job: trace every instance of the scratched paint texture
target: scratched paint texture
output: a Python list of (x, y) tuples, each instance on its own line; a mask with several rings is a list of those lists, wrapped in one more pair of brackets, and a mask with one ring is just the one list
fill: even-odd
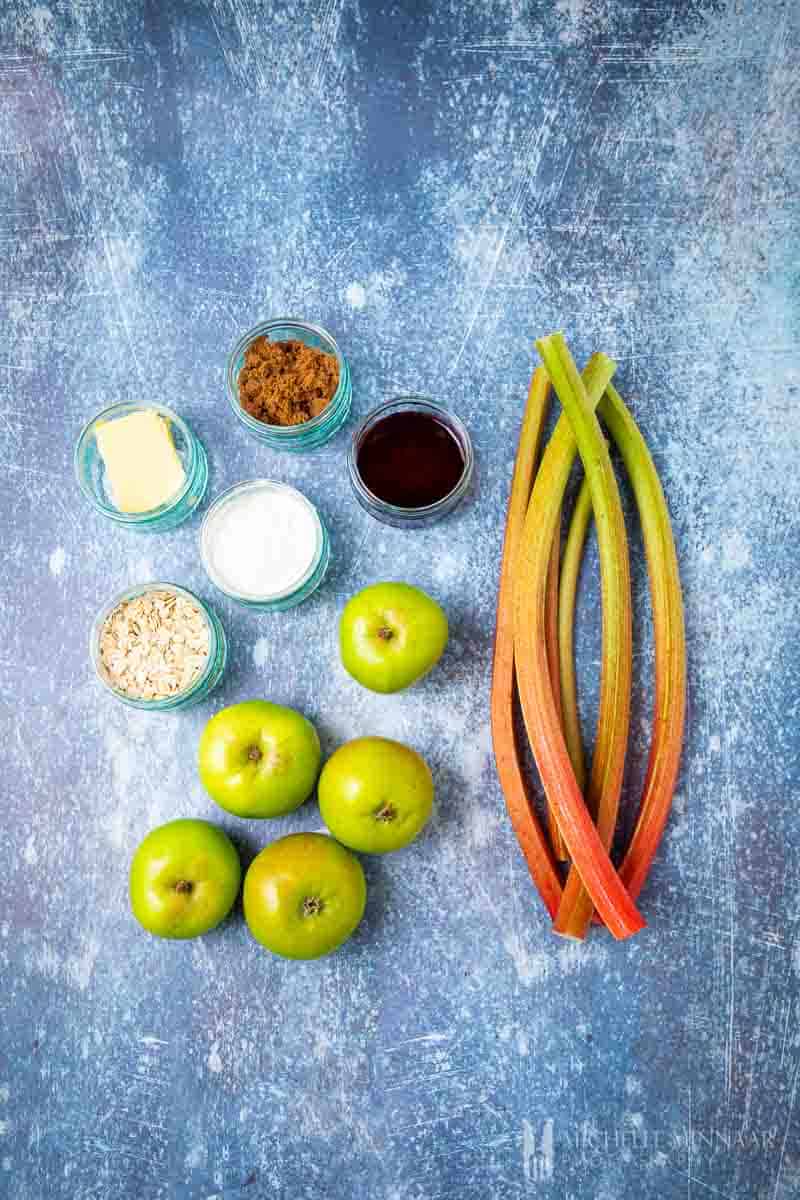
[[(0, 709), (4, 832), (0, 842), (0, 1195), (18, 1200), (305, 1198), (419, 1200), (539, 1196), (568, 1200), (785, 1200), (800, 1195), (800, 775), (799, 704), (800, 368), (800, 9), (790, 1), (625, 4), (604, 0), (422, 2), (5, 2), (0, 13), (0, 496)], [(562, 327), (581, 360), (600, 347), (618, 358), (620, 383), (653, 447), (674, 518), (686, 597), (690, 661), (688, 738), (676, 808), (642, 902), (650, 928), (624, 946), (598, 932), (582, 947), (550, 936), (507, 821), (491, 758), (487, 702), (496, 578), (511, 464), (537, 335)], [(309, 965), (276, 961), (250, 941), (239, 914), (195, 944), (158, 943), (139, 932), (128, 912), (125, 881), (132, 849), (151, 826), (181, 814), (219, 818), (192, 765), (201, 725), (222, 705), (258, 695), (301, 707), (318, 723), (326, 749), (363, 732), (398, 735), (427, 755), (437, 779), (437, 816), (415, 847), (366, 866), (371, 895), (362, 929), (336, 957)], [(71, 454), (78, 428), (103, 404), (132, 397), (166, 401), (189, 419), (210, 452), (210, 494), (257, 473), (299, 484), (319, 506), (333, 534), (333, 570), (315, 598), (286, 616), (248, 614), (213, 594), (198, 562), (197, 522), (151, 540), (118, 531), (88, 510), (72, 480)], [(472, 500), (442, 526), (414, 534), (377, 526), (354, 503), (344, 469), (346, 433), (309, 458), (282, 457), (248, 439), (225, 409), (223, 360), (238, 334), (257, 319), (291, 312), (332, 329), (352, 361), (355, 414), (409, 389), (445, 398), (470, 425), (478, 459)], [(93, 612), (116, 589), (154, 576), (186, 583), (217, 604), (232, 644), (225, 684), (198, 710), (156, 719), (132, 712), (105, 696), (90, 676), (85, 639)], [(374, 697), (347, 680), (337, 662), (334, 624), (347, 594), (385, 576), (409, 579), (439, 596), (453, 620), (450, 650), (431, 679), (402, 696)], [(652, 657), (641, 549), (634, 538), (637, 661), (629, 798), (634, 798), (648, 744)], [(591, 549), (582, 586), (579, 648), (588, 732), (596, 705), (597, 562)], [(320, 827), (315, 803), (269, 826), (223, 819), (246, 860), (277, 833)]]

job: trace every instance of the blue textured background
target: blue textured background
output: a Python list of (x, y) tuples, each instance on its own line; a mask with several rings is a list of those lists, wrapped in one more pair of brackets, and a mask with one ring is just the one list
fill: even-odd
[[(2, 497), (0, 676), (3, 834), (0, 840), (0, 1195), (18, 1200), (482, 1199), (538, 1195), (555, 1200), (785, 1200), (800, 1195), (799, 621), (800, 11), (791, 0), (623, 4), (613, 0), (292, 3), (17, 0), (0, 12), (0, 493)], [(674, 815), (642, 901), (649, 930), (622, 946), (599, 931), (583, 946), (552, 938), (506, 819), (489, 749), (488, 694), (494, 600), (508, 482), (537, 334), (563, 327), (580, 360), (601, 347), (619, 359), (619, 381), (654, 449), (674, 517), (686, 597), (690, 658), (689, 734)], [(193, 945), (148, 940), (128, 914), (125, 876), (133, 848), (151, 826), (184, 813), (220, 817), (197, 781), (193, 758), (202, 723), (223, 704), (259, 694), (303, 708), (318, 724), (327, 749), (359, 733), (393, 733), (424, 752), (437, 776), (438, 814), (423, 839), (402, 854), (366, 864), (371, 893), (364, 926), (340, 954), (310, 965), (273, 960), (248, 937), (240, 915)], [(333, 533), (334, 566), (323, 590), (291, 614), (258, 617), (215, 597), (197, 558), (197, 522), (150, 540), (119, 531), (93, 514), (73, 484), (71, 454), (80, 425), (105, 403), (130, 398), (166, 401), (190, 420), (210, 451), (211, 493), (258, 473), (299, 484), (320, 507)], [(379, 527), (356, 507), (344, 471), (347, 433), (307, 459), (284, 458), (252, 442), (225, 410), (223, 361), (236, 336), (256, 319), (288, 313), (319, 321), (333, 331), (352, 362), (355, 415), (401, 390), (427, 392), (451, 402), (473, 431), (479, 470), (473, 499), (445, 524), (415, 535)], [(233, 649), (224, 685), (197, 711), (158, 718), (132, 712), (102, 693), (87, 664), (86, 631), (99, 604), (122, 586), (155, 577), (186, 583), (217, 604)], [(336, 658), (335, 621), (347, 594), (386, 575), (430, 588), (452, 615), (452, 643), (443, 663), (424, 684), (397, 698), (370, 695), (345, 678)], [(635, 545), (638, 612), (632, 798), (648, 742), (652, 658), (641, 556)], [(595, 552), (582, 589), (579, 647), (590, 728), (598, 651)], [(315, 803), (268, 827), (225, 820), (247, 860), (272, 835), (320, 825)]]

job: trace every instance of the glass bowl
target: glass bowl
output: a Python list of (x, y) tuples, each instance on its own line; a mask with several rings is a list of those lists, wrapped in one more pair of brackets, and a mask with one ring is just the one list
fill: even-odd
[[(117, 595), (103, 606), (94, 620), (90, 635), (90, 657), (98, 679), (109, 692), (119, 700), (132, 707), (147, 711), (173, 711), (188, 707), (206, 698), (222, 677), (227, 659), (227, 642), (223, 626), (213, 609), (192, 592), (171, 582), (151, 582), (132, 587)], [(130, 696), (114, 686), (108, 677), (100, 656), (100, 636), (106, 619), (119, 605), (146, 592), (163, 590), (177, 593), (197, 606), (206, 623), (209, 634), (209, 655), (205, 666), (195, 681), (183, 691), (164, 699), (150, 700)]]
[[(266, 611), (284, 611), (299, 604), (317, 590), (324, 578), (330, 562), (330, 540), (325, 526), (316, 508), (305, 495), (289, 485), (266, 479), (256, 479), (237, 484), (219, 495), (206, 512), (200, 530), (200, 551), (202, 563), (211, 582), (225, 595), (246, 607)], [(246, 493), (263, 489), (279, 490), (298, 498), (313, 516), (317, 531), (316, 547), (310, 564), (300, 577), (283, 590), (267, 596), (258, 596), (234, 591), (221, 577), (214, 565), (213, 545), (214, 527), (222, 509)]]
[[(117, 524), (141, 532), (160, 532), (174, 528), (189, 518), (202, 500), (207, 486), (208, 470), (206, 453), (202, 443), (183, 420), (169, 408), (156, 403), (124, 402), (113, 405), (96, 415), (82, 430), (75, 450), (74, 463), (78, 485), (95, 509)], [(183, 466), (185, 477), (183, 485), (167, 502), (153, 509), (140, 513), (124, 513), (117, 508), (106, 485), (105, 465), (98, 449), (95, 434), (99, 424), (144, 411), (155, 411), (168, 422), (176, 450)]]
[[(229, 403), (235, 415), (248, 432), (274, 449), (301, 452), (316, 449), (328, 441), (341, 427), (349, 415), (352, 395), (350, 371), (347, 361), (331, 335), (321, 327), (293, 318), (279, 318), (257, 324), (240, 338), (228, 358), (226, 374), (226, 387)], [(339, 381), (336, 391), (325, 409), (316, 417), (299, 425), (285, 426), (271, 425), (254, 418), (243, 409), (239, 401), (237, 381), (247, 349), (261, 335), (272, 341), (299, 340), (310, 346), (334, 355), (339, 365)]]
[[(469, 433), (459, 418), (442, 404), (429, 398), (412, 395), (388, 400), (369, 412), (353, 433), (348, 455), (348, 470), (352, 487), (361, 506), (375, 518), (388, 525), (401, 528), (419, 528), (431, 525), (451, 512), (463, 499), (469, 490), (474, 470), (474, 454)], [(361, 476), (358, 467), (358, 455), (365, 438), (375, 425), (388, 416), (407, 412), (419, 412), (433, 417), (447, 428), (458, 444), (464, 463), (462, 474), (456, 486), (445, 496), (433, 503), (415, 508), (397, 506), (381, 499), (368, 488)]]

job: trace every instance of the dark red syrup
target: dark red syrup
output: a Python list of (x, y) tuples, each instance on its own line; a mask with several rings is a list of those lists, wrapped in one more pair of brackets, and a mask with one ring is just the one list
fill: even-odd
[(366, 433), (358, 448), (356, 459), (358, 471), (365, 486), (379, 499), (394, 506), (413, 509), (433, 504), (449, 495), (458, 484), (464, 472), (465, 462), (460, 445), (445, 424), (433, 416), (421, 411), (408, 411), (389, 414), (375, 423)]

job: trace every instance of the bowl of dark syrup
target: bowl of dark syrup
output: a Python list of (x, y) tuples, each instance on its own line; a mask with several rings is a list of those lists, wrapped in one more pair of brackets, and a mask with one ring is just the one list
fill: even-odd
[(424, 527), (440, 519), (455, 508), (468, 491), (473, 472), (474, 458), (469, 434), (461, 421), (443, 405), (426, 397), (408, 396), (389, 400), (370, 412), (354, 432), (348, 458), (349, 474), (357, 499), (365, 510), (382, 522), (398, 527)]

